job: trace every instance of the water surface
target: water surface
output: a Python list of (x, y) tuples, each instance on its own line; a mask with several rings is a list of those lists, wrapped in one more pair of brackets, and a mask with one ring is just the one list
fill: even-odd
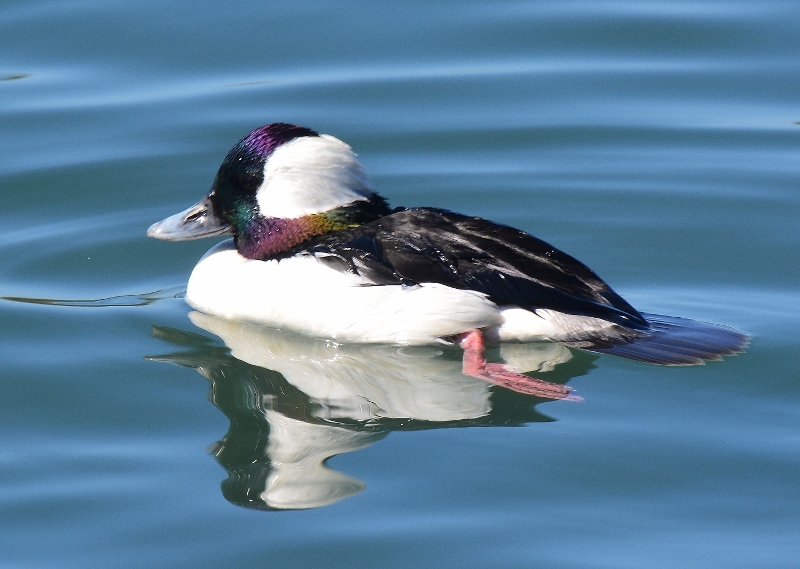
[[(392, 6), (348, 0), (340, 2), (193, 3), (10, 2), (0, 12), (0, 182), (4, 204), (0, 212), (0, 449), (0, 565), (11, 567), (308, 567), (318, 563), (330, 567), (795, 567), (800, 554), (800, 384), (794, 359), (800, 322), (800, 125), (800, 10), (794, 2), (415, 2)], [(381, 193), (396, 205), (433, 205), (485, 217), (527, 230), (586, 262), (639, 309), (729, 324), (753, 335), (747, 353), (697, 368), (662, 368), (546, 346), (520, 352), (505, 346), (490, 356), (540, 367), (537, 376), (577, 388), (587, 403), (547, 402), (470, 380), (459, 373), (458, 354), (448, 349), (347, 346), (219, 322), (191, 313), (181, 298), (191, 268), (213, 241), (172, 244), (145, 239), (148, 225), (193, 203), (207, 191), (221, 159), (236, 140), (256, 125), (285, 120), (335, 135), (353, 145)]]

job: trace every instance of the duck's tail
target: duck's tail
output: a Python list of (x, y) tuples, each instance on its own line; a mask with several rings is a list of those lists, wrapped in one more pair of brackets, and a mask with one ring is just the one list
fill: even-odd
[(749, 337), (745, 334), (729, 327), (682, 318), (653, 314), (641, 313), (651, 326), (647, 329), (617, 340), (604, 340), (593, 342), (564, 343), (569, 346), (653, 364), (678, 366), (703, 364), (705, 360), (720, 360), (723, 356), (732, 355), (742, 352), (749, 342)]

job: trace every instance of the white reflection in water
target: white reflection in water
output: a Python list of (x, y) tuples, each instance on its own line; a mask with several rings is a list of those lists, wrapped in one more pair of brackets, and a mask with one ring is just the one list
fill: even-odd
[[(437, 346), (347, 345), (276, 330), (253, 324), (225, 320), (195, 312), (189, 317), (196, 326), (221, 338), (227, 349), (216, 347), (208, 337), (156, 327), (156, 334), (173, 343), (190, 347), (190, 351), (149, 358), (194, 368), (211, 382), (211, 400), (232, 420), (229, 432), (211, 451), (230, 474), (222, 486), (227, 499), (236, 504), (259, 509), (296, 509), (326, 506), (364, 490), (366, 484), (329, 468), (324, 461), (333, 456), (365, 448), (395, 430), (413, 430), (455, 426), (508, 425), (551, 420), (532, 409), (539, 399), (513, 393), (462, 373), (460, 349)], [(549, 372), (570, 361), (570, 378), (587, 372), (595, 355), (575, 354), (560, 344), (502, 345), (495, 354), (519, 370)], [(505, 397), (505, 408), (497, 403)]]

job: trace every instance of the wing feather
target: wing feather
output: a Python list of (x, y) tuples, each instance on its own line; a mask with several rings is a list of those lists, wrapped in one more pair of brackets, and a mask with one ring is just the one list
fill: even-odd
[(613, 325), (577, 332), (567, 341), (555, 339), (568, 346), (661, 365), (693, 365), (742, 351), (748, 342), (747, 335), (729, 328), (682, 318), (639, 313), (586, 266), (549, 244), (522, 231), (482, 219), (431, 208), (403, 209), (356, 228), (321, 236), (306, 244), (301, 252), (312, 254), (333, 268), (361, 275), (366, 285), (437, 283), (459, 289), (468, 289), (483, 293), (499, 306), (517, 306), (530, 310), (545, 309), (579, 317), (601, 318)]
[(317, 238), (305, 247), (324, 262), (335, 257), (332, 266), (358, 274), (374, 285), (434, 282), (455, 288), (481, 291), (500, 306), (519, 306), (530, 309), (547, 308), (564, 312), (602, 318), (630, 327), (646, 327), (647, 323), (638, 312), (618, 295), (589, 268), (551, 245), (522, 231), (482, 219), (431, 208), (402, 210), (351, 230), (340, 231)]

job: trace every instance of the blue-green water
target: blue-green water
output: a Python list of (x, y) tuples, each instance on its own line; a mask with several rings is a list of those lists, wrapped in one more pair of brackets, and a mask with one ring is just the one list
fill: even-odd
[[(795, 358), (800, 313), (800, 3), (779, 1), (675, 2), (458, 2), (381, 4), (368, 2), (168, 2), (6, 2), (0, 10), (0, 407), (0, 567), (306, 567), (791, 568), (800, 564), (800, 385)], [(428, 348), (342, 346), (193, 316), (179, 296), (196, 261), (214, 241), (171, 244), (145, 239), (147, 225), (193, 203), (206, 192), (228, 147), (255, 125), (287, 120), (335, 135), (353, 145), (381, 192), (396, 205), (435, 205), (527, 229), (589, 264), (639, 309), (730, 324), (754, 337), (747, 353), (697, 368), (663, 368), (579, 352), (539, 378), (570, 382), (587, 403), (545, 402), (468, 380), (458, 373), (458, 353)], [(234, 505), (259, 498), (269, 482), (274, 503), (310, 509), (274, 513)], [(492, 351), (494, 358), (569, 357), (546, 352)]]

